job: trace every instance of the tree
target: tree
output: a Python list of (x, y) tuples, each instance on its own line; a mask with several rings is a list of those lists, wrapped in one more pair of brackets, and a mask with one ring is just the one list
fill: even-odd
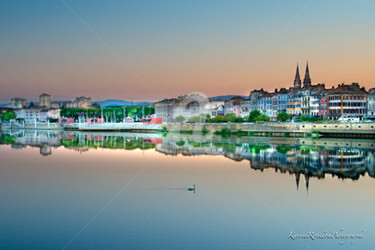
[(212, 119), (211, 120), (212, 123), (220, 123), (224, 122), (224, 117), (219, 115), (216, 116)]
[(96, 108), (100, 108), (100, 105), (97, 103), (93, 103), (92, 106)]
[(11, 120), (16, 119), (16, 113), (15, 115), (14, 111), (10, 110), (6, 110), (8, 111), (5, 111), (1, 118), (3, 122), (4, 121), (8, 121)]
[(262, 115), (257, 115), (259, 116), (255, 117), (254, 121), (269, 121), (270, 119), (270, 117), (264, 114), (260, 114)]
[(175, 120), (176, 122), (180, 122), (181, 123), (185, 121), (185, 117), (180, 115), (181, 116), (177, 116)]
[(248, 119), (249, 122), (255, 122), (255, 118), (260, 115), (262, 114), (257, 110), (254, 110), (250, 112)]
[(29, 107), (31, 107), (35, 106), (34, 102), (32, 100), (29, 105)]
[(280, 121), (284, 122), (290, 119), (290, 115), (289, 115), (285, 112), (280, 112), (277, 116), (277, 118), (275, 118), (279, 121)]
[(236, 114), (234, 113), (228, 113), (225, 115), (225, 119), (226, 118), (228, 122), (235, 122), (237, 117), (236, 118)]

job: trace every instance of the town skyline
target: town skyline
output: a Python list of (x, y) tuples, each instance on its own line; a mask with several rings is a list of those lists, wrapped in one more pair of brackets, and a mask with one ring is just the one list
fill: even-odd
[[(262, 87), (258, 90), (263, 90), (267, 92), (274, 92), (275, 90), (286, 89), (292, 89), (296, 86), (296, 82), (298, 79), (300, 87), (305, 86), (305, 82), (310, 85), (313, 84), (322, 84), (328, 89), (337, 87), (341, 84), (346, 84), (357, 83), (359, 82), (344, 83), (346, 82), (339, 83), (335, 85), (328, 85), (323, 82), (315, 83), (310, 77), (310, 70), (308, 60), (302, 69), (300, 63), (296, 63), (296, 69), (294, 79), (289, 86), (279, 86), (272, 89), (266, 89)], [(180, 93), (175, 96), (166, 96), (156, 100), (152, 100), (136, 99), (129, 97), (121, 98), (113, 98), (109, 96), (105, 98), (99, 99), (94, 97), (90, 97), (93, 103), (98, 102), (109, 100), (117, 100), (133, 102), (157, 102), (165, 99), (174, 98), (180, 96), (188, 95), (192, 93), (199, 93), (204, 95), (208, 97), (227, 96), (250, 96), (251, 92), (259, 89), (255, 88), (248, 90), (247, 94), (223, 93), (221, 95), (209, 96), (202, 92), (197, 91), (193, 91), (189, 93)], [(67, 96), (55, 95), (47, 93), (53, 97), (54, 101), (61, 102), (76, 98), (78, 96), (85, 97), (85, 95)], [(26, 99), (27, 102), (38, 102), (38, 98), (41, 93), (46, 95), (46, 92), (41, 91), (37, 96), (29, 98), (22, 96), (14, 96), (9, 98), (8, 101), (14, 98), (19, 98)], [(359, 85), (363, 87), (367, 90), (374, 88), (375, 85), (367, 88), (359, 83)], [(1, 104), (4, 105), (4, 103)]]
[(57, 1), (9, 2), (2, 4), (0, 19), (0, 31), (2, 43), (0, 63), (0, 104), (15, 96), (28, 98), (35, 97), (42, 92), (50, 93), (58, 100), (69, 99), (78, 95), (91, 96), (93, 100), (118, 99), (133, 101), (155, 101), (197, 91), (212, 96), (231, 94), (236, 95), (248, 95), (251, 90), (261, 88), (270, 91), (276, 88), (291, 86), (296, 62), (302, 66), (309, 60), (311, 68), (312, 83), (325, 83), (327, 87), (356, 82), (370, 90), (375, 84), (375, 76), (373, 72), (374, 43), (375, 37), (369, 30), (374, 30), (375, 17), (371, 14), (375, 6), (373, 1), (350, 2), (346, 1), (290, 1), (286, 3), (277, 1), (267, 3), (250, 1), (237, 3), (223, 1), (179, 3), (172, 1), (161, 1), (154, 3), (140, 1), (127, 3), (78, 2), (68, 1)]

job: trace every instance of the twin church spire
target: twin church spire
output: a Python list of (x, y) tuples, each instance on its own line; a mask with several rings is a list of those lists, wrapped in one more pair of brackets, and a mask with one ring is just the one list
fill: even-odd
[[(311, 80), (309, 72), (308, 62), (307, 62), (305, 74), (305, 77), (303, 81), (303, 86), (304, 88), (312, 86), (311, 85)], [(297, 63), (296, 76), (295, 74), (294, 87), (296, 89), (300, 89), (302, 87), (299, 71), (299, 67)]]

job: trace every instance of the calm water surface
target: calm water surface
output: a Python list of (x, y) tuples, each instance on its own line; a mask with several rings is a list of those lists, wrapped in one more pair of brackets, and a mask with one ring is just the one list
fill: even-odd
[[(374, 140), (362, 140), (235, 137), (224, 138), (213, 136), (189, 135), (132, 134), (128, 133), (106, 134), (27, 131), (1, 134), (0, 155), (1, 159), (0, 176), (0, 249), (160, 249), (368, 249), (372, 248), (375, 235), (375, 201), (373, 197), (375, 186)], [(319, 234), (356, 234), (363, 237), (356, 239), (289, 239), (290, 232), (294, 235), (312, 232)], [(193, 184), (197, 185), (195, 193), (187, 190)]]

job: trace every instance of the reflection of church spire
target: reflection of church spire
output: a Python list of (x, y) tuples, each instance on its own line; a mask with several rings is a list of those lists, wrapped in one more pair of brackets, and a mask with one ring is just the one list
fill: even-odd
[(300, 176), (300, 173), (296, 174), (296, 181), (297, 191), (299, 187)]
[(305, 175), (306, 187), (308, 193), (309, 185), (309, 176), (307, 175)]

